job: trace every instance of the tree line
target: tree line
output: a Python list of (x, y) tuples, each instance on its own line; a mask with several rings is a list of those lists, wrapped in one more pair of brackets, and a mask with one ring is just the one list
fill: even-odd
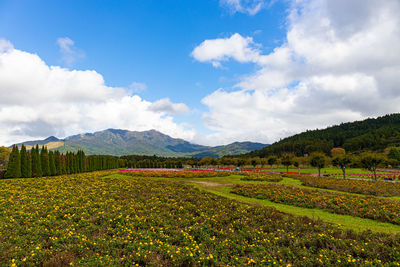
[(70, 152), (63, 154), (58, 151), (49, 151), (45, 145), (41, 148), (37, 145), (28, 151), (24, 145), (22, 145), (20, 151), (18, 146), (14, 145), (9, 156), (7, 168), (4, 177), (7, 178), (25, 178), (49, 176), (80, 173), (88, 171), (93, 171), (111, 169), (124, 167), (125, 161), (114, 156), (96, 155), (86, 156), (83, 150), (78, 150), (76, 153)]

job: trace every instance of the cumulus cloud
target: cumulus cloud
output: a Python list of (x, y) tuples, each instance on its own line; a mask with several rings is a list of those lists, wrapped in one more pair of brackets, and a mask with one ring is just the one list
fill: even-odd
[(185, 113), (189, 111), (189, 109), (187, 105), (183, 103), (172, 103), (169, 98), (163, 98), (151, 104), (149, 109), (153, 111), (160, 112), (175, 114)]
[(59, 47), (60, 51), (62, 55), (62, 60), (69, 66), (71, 66), (77, 60), (85, 57), (85, 53), (82, 51), (76, 48), (75, 45), (74, 41), (67, 37), (57, 38), (57, 43)]
[[(309, 129), (325, 127), (337, 123), (381, 115), (400, 111), (398, 104), (400, 100), (400, 52), (398, 46), (400, 42), (400, 2), (396, 0), (381, 1), (377, 0), (339, 0), (335, 1), (321, 0), (291, 1), (287, 23), (286, 41), (269, 54), (262, 54), (253, 40), (235, 33), (231, 38), (207, 40), (194, 49), (193, 54), (194, 58), (201, 62), (211, 62), (217, 65), (229, 59), (241, 62), (253, 62), (259, 67), (257, 71), (244, 76), (236, 86), (234, 91), (218, 90), (204, 98), (203, 103), (210, 109), (203, 117), (207, 126), (214, 131), (213, 140), (233, 141), (237, 138), (246, 139), (270, 143), (288, 135)], [(236, 47), (235, 52), (221, 49), (221, 43), (230, 42), (230, 47)]]
[(256, 45), (251, 37), (242, 37), (240, 34), (236, 33), (228, 38), (217, 38), (219, 39), (206, 40), (194, 49), (191, 54), (193, 58), (201, 62), (207, 62), (211, 63), (215, 67), (221, 67), (221, 61), (226, 61), (232, 59), (242, 63), (253, 62), (257, 62), (260, 56), (260, 53)]
[(244, 13), (252, 16), (256, 14), (263, 8), (267, 5), (267, 1), (263, 0), (220, 0), (220, 5), (227, 8), (233, 14), (238, 12), (240, 13)]
[(7, 145), (21, 141), (45, 137), (52, 135), (60, 137), (85, 132), (90, 132), (107, 128), (118, 128), (141, 131), (155, 129), (172, 136), (191, 140), (195, 131), (186, 129), (183, 125), (177, 124), (169, 113), (180, 113), (188, 110), (187, 106), (181, 103), (176, 104), (167, 99), (162, 99), (153, 103), (145, 100), (137, 95), (130, 95), (127, 88), (110, 87), (106, 85), (102, 76), (94, 70), (88, 70), (82, 71), (65, 69), (58, 66), (48, 66), (39, 56), (13, 48), (10, 42), (0, 39), (0, 130), (0, 144)]

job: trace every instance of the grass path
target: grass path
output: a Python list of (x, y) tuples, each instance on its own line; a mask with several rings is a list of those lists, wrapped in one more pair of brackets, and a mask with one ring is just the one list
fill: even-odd
[[(235, 175), (226, 177), (196, 178), (187, 179), (185, 178), (177, 178), (172, 180), (177, 181), (181, 181), (189, 183), (202, 190), (243, 203), (253, 205), (261, 205), (275, 208), (279, 211), (297, 216), (305, 216), (314, 219), (318, 219), (338, 225), (344, 229), (350, 229), (358, 232), (367, 230), (371, 230), (373, 232), (379, 232), (400, 234), (400, 225), (380, 222), (369, 219), (355, 217), (347, 215), (341, 215), (328, 212), (323, 210), (298, 207), (294, 206), (276, 203), (267, 200), (251, 198), (230, 193), (233, 184), (246, 184), (250, 183), (263, 184), (267, 182), (251, 181), (240, 181), (241, 176)], [(333, 192), (339, 192), (339, 191), (302, 186), (300, 181), (290, 178), (285, 178), (281, 183), (300, 187)], [(115, 178), (120, 177), (126, 178), (127, 176), (119, 174), (114, 174), (103, 178), (111, 177)], [(172, 179), (170, 178), (148, 178), (151, 179)], [(348, 194), (359, 195), (359, 194), (348, 193)], [(397, 196), (395, 199), (399, 199)]]

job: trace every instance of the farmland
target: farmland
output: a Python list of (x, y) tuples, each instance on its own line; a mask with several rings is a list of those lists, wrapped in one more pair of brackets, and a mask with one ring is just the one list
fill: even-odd
[[(0, 180), (0, 265), (150, 265), (154, 266), (169, 265), (184, 266), (225, 265), (235, 266), (242, 265), (361, 265), (400, 264), (400, 235), (379, 230), (379, 222), (368, 224), (372, 231), (349, 231), (350, 225), (331, 224), (328, 220), (319, 220), (280, 212), (279, 205), (269, 207), (260, 199), (244, 197), (230, 192), (236, 186), (250, 185), (260, 187), (277, 184), (268, 181), (272, 175), (255, 175), (253, 180), (241, 180), (252, 175), (222, 175), (218, 173), (203, 175), (199, 172), (173, 172), (161, 172), (153, 171), (135, 176), (131, 173), (112, 171), (104, 171), (42, 178)], [(281, 177), (279, 185), (302, 183), (294, 179)], [(400, 233), (398, 225), (386, 223), (385, 227), (395, 233)], [(316, 189), (324, 193), (326, 189)], [(369, 219), (355, 218), (360, 221)], [(306, 208), (313, 211), (320, 209)]]

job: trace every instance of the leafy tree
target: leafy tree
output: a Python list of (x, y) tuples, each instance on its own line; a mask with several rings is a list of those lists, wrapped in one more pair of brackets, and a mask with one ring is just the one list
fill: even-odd
[(264, 168), (265, 165), (267, 165), (267, 159), (265, 158), (261, 158), (260, 161), (261, 168)]
[(332, 157), (336, 158), (340, 156), (344, 156), (346, 154), (345, 149), (338, 147), (333, 148), (331, 149), (331, 153)]
[(0, 167), (2, 164), (6, 164), (8, 162), (11, 151), (11, 149), (3, 146), (1, 146), (0, 149)]
[(281, 163), (286, 167), (286, 173), (288, 173), (289, 166), (292, 164), (293, 155), (291, 154), (286, 154), (284, 155), (283, 155), (281, 159)]
[(273, 165), (277, 163), (278, 159), (276, 156), (270, 156), (267, 161), (270, 166), (271, 170), (273, 167)]
[(318, 176), (320, 176), (320, 172), (321, 168), (325, 167), (326, 162), (326, 158), (324, 154), (322, 153), (314, 153), (311, 155), (311, 159), (310, 162), (311, 166), (318, 168)]
[(259, 158), (252, 158), (250, 161), (250, 162), (254, 169), (258, 164), (259, 164), (260, 160)]
[(300, 167), (301, 159), (298, 157), (294, 157), (292, 161), (294, 166), (298, 169), (298, 173), (300, 176)]
[(352, 159), (349, 156), (345, 155), (340, 155), (342, 156), (335, 157), (332, 162), (333, 165), (341, 169), (343, 173), (343, 178), (346, 178), (346, 168), (352, 163)]
[(376, 170), (380, 165), (380, 164), (384, 162), (384, 161), (383, 157), (375, 153), (365, 153), (361, 155), (361, 157), (360, 162), (363, 167), (373, 172), (374, 174), (374, 179), (377, 180)]
[(400, 161), (400, 152), (398, 148), (392, 147), (391, 147), (388, 153), (387, 157), (390, 159), (394, 159), (398, 161)]

